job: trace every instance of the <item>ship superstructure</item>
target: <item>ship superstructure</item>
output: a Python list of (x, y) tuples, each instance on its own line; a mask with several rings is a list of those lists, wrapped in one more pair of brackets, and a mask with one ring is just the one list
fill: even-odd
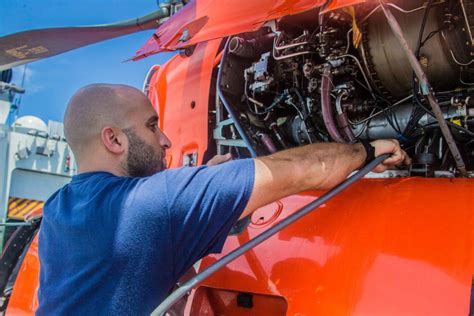
[[(72, 152), (66, 142), (64, 135), (62, 123), (51, 121), (47, 124), (39, 118), (28, 115), (11, 120), (13, 100), (16, 94), (24, 93), (24, 89), (11, 83), (11, 76), (4, 71), (0, 83), (0, 232), (0, 247), (3, 248), (9, 237), (18, 226), (29, 225), (29, 221), (41, 215), (42, 207), (47, 198), (59, 188), (69, 182), (75, 171), (75, 162)], [(9, 124), (10, 119), (13, 123)]]

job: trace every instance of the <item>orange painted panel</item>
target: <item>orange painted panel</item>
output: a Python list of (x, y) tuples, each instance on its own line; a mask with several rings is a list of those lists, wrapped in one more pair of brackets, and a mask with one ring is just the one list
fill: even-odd
[(198, 44), (191, 57), (183, 57), (176, 55), (160, 69), (150, 81), (150, 91), (149, 96), (160, 118), (160, 127), (171, 140), (173, 144), (167, 152), (167, 160), (171, 167), (181, 166), (184, 154), (197, 153), (198, 162), (201, 163), (208, 141), (208, 118), (209, 94), (214, 63), (221, 40), (217, 40)]
[(368, 2), (377, 3), (377, 0), (332, 0), (329, 5), (325, 8), (323, 12), (327, 12), (339, 9), (345, 7), (359, 4)]
[(33, 315), (38, 306), (37, 293), (39, 286), (39, 270), (40, 268), (38, 256), (38, 235), (36, 235), (28, 251), (20, 268), (17, 279), (16, 279), (13, 290), (6, 313), (7, 316), (12, 315)]
[[(192, 1), (157, 29), (155, 33), (137, 52), (133, 59), (137, 60), (162, 51), (173, 51), (180, 48), (190, 46), (202, 42), (244, 32), (256, 31), (267, 21), (277, 19), (287, 15), (300, 13), (325, 4), (326, 0), (224, 0), (199, 0)], [(349, 4), (353, 4), (355, 0), (348, 0)]]
[[(138, 50), (132, 59), (137, 60), (164, 51), (172, 51), (206, 41), (246, 32), (257, 31), (265, 22), (277, 19), (287, 15), (297, 14), (315, 8), (323, 6), (327, 1), (321, 0), (261, 0), (257, 1), (247, 0), (227, 0), (223, 2), (219, 0), (194, 0), (158, 28), (154, 35)], [(377, 2), (374, 0), (333, 0), (323, 11), (327, 12), (345, 7), (368, 2)]]
[[(406, 178), (405, 179), (363, 180), (306, 217), (276, 235), (230, 264), (203, 284), (205, 286), (236, 291), (283, 296), (288, 302), (288, 315), (468, 315), (474, 266), (474, 181), (470, 179), (440, 179)], [(314, 193), (289, 197), (282, 200), (283, 210), (273, 224), (290, 214), (321, 193)], [(251, 224), (240, 236), (227, 238), (223, 255), (269, 228)], [(206, 267), (222, 255), (204, 259), (201, 267)], [(275, 208), (270, 206), (268, 218), (274, 217)]]

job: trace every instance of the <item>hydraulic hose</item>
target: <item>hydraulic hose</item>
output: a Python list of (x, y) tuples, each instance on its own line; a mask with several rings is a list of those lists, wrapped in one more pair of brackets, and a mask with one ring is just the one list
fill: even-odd
[(332, 78), (331, 69), (329, 65), (324, 68), (321, 81), (321, 88), (320, 86), (321, 94), (321, 109), (322, 113), (323, 121), (328, 132), (333, 141), (340, 143), (345, 143), (345, 141), (340, 134), (334, 121), (332, 109), (331, 104), (331, 97), (330, 95)]
[(343, 182), (320, 197), (316, 199), (279, 222), (274, 226), (268, 229), (253, 239), (229, 253), (219, 260), (214, 263), (185, 283), (164, 300), (151, 314), (153, 316), (161, 316), (181, 298), (187, 293), (217, 271), (249, 250), (253, 248), (304, 216), (311, 212), (356, 182), (389, 157), (389, 154), (385, 154), (378, 157), (348, 178)]

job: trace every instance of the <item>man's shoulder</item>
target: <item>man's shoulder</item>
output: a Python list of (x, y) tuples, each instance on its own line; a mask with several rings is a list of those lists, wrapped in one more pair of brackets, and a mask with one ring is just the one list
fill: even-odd
[(70, 182), (57, 190), (46, 200), (43, 208), (45, 212), (50, 208), (56, 208), (60, 205), (67, 204), (71, 206), (77, 202), (86, 201), (92, 202), (94, 200), (104, 200), (104, 197), (109, 196), (116, 197), (119, 192), (132, 187), (129, 185), (123, 185), (127, 182), (133, 182), (133, 178), (129, 178), (116, 176), (110, 173), (102, 172), (96, 172), (92, 173), (74, 175)]
[(43, 209), (47, 207), (56, 200), (57, 200), (64, 190), (67, 190), (67, 187), (71, 184), (67, 183), (62, 187), (57, 190), (45, 201)]

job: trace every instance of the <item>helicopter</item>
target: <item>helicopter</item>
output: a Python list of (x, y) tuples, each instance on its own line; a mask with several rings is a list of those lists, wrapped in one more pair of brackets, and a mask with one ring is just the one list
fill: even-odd
[[(474, 2), (462, 0), (421, 1), (319, 0), (226, 0), (198, 0), (186, 1), (162, 1), (160, 10), (145, 17), (111, 25), (27, 31), (0, 38), (0, 70), (48, 57), (96, 42), (146, 29), (157, 28), (153, 35), (131, 59), (136, 61), (161, 52), (178, 51), (176, 55), (163, 65), (153, 66), (145, 78), (143, 88), (158, 114), (160, 127), (173, 141), (166, 158), (170, 168), (202, 165), (216, 154), (231, 153), (235, 159), (261, 156), (290, 148), (318, 142), (352, 143), (362, 139), (397, 138), (414, 161), (409, 168), (389, 170), (381, 174), (370, 174), (349, 189), (225, 266), (193, 289), (185, 299), (183, 311), (187, 315), (470, 315), (474, 313), (473, 277), (474, 273), (474, 180), (474, 104), (472, 99), (474, 80)], [(7, 281), (1, 284), (7, 315), (33, 314), (37, 306), (39, 266), (37, 247), (38, 218), (32, 225), (20, 228), (12, 241), (5, 248), (2, 258), (10, 257)], [(206, 256), (194, 266), (200, 272), (324, 193), (313, 191), (287, 197), (261, 208), (234, 226), (221, 254)], [(11, 284), (12, 290), (6, 293), (7, 283)]]

